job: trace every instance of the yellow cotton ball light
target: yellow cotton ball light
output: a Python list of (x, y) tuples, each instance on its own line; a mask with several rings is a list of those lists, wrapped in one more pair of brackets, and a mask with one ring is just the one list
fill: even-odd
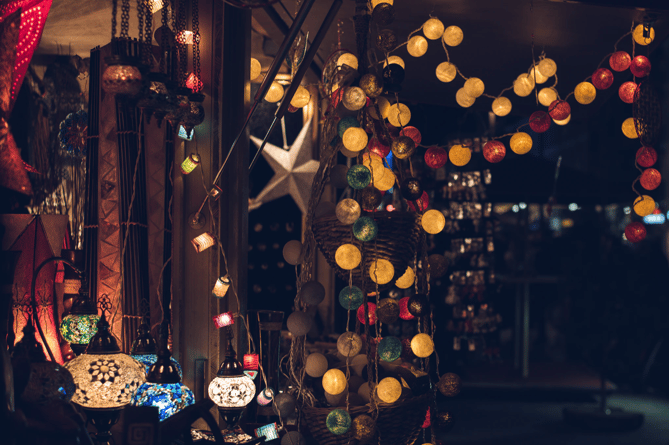
[(421, 57), (427, 52), (428, 44), (427, 40), (422, 36), (417, 35), (412, 37), (411, 37), (407, 43), (407, 50), (410, 55), (414, 57)]
[(437, 18), (431, 18), (426, 21), (423, 25), (422, 29), (424, 34), (427, 39), (434, 40), (439, 39), (443, 34), (445, 30), (444, 24)]
[(384, 173), (380, 180), (374, 182), (374, 187), (381, 191), (388, 191), (394, 186), (396, 181), (396, 177), (394, 173), (389, 169), (385, 169)]
[(405, 68), (405, 63), (403, 59), (399, 56), (389, 56), (385, 62), (384, 63), (384, 69), (387, 65), (391, 64), (395, 64), (400, 65), (404, 70)]
[(400, 382), (396, 379), (392, 377), (387, 377), (382, 379), (377, 386), (376, 391), (378, 397), (382, 402), (389, 403), (393, 403), (397, 401), (400, 397), (402, 393), (402, 386)]
[(574, 91), (574, 99), (581, 104), (586, 105), (591, 103), (595, 100), (596, 94), (596, 90), (593, 84), (586, 81), (587, 82), (582, 82), (577, 85)]
[(432, 234), (438, 234), (444, 229), (446, 221), (443, 213), (437, 210), (431, 209), (424, 213), (421, 219), (421, 224), (423, 228), (427, 233)]
[(253, 80), (257, 78), (261, 73), (262, 68), (261, 63), (256, 59), (251, 57), (250, 62), (250, 80)]
[(546, 87), (548, 88), (543, 88), (539, 91), (538, 95), (538, 99), (541, 105), (548, 107), (553, 102), (558, 99), (557, 91), (551, 87)]
[(323, 375), (322, 382), (323, 388), (328, 394), (335, 395), (341, 394), (346, 388), (347, 384), (346, 376), (341, 370), (337, 369), (330, 369)]
[(424, 333), (420, 333), (413, 337), (410, 344), (412, 352), (419, 358), (425, 358), (431, 355), (434, 351), (434, 343), (432, 339), (428, 334)]
[(528, 133), (522, 132), (518, 132), (512, 136), (509, 143), (509, 146), (514, 153), (521, 155), (528, 153), (532, 147), (532, 139)]
[(548, 78), (556, 74), (557, 68), (555, 61), (549, 58), (545, 58), (539, 62), (538, 67), (538, 71), (544, 76)]
[(385, 3), (386, 3), (390, 5), (393, 5), (393, 0), (371, 0), (372, 11), (378, 4)]
[(492, 110), (495, 115), (501, 117), (505, 116), (509, 114), (512, 108), (512, 102), (507, 98), (502, 96), (497, 98), (493, 100), (492, 106)]
[(472, 77), (465, 81), (464, 88), (465, 93), (474, 98), (480, 97), (484, 93), (485, 87), (484, 82), (480, 78)]
[(458, 46), (463, 40), (464, 34), (461, 28), (457, 26), (453, 25), (445, 29), (442, 37), (445, 44), (452, 47)]
[(374, 153), (364, 153), (363, 156), (363, 164), (369, 169), (372, 174), (372, 179), (374, 183), (378, 182), (382, 179), (386, 172), (386, 168), (384, 166), (382, 158), (378, 155)]
[(411, 118), (411, 113), (409, 107), (400, 103), (389, 106), (388, 116), (387, 117), (390, 124), (396, 127), (400, 127), (408, 125)]
[(390, 261), (383, 259), (377, 259), (370, 264), (369, 270), (369, 274), (372, 281), (376, 283), (381, 285), (389, 283), (392, 279), (394, 275), (394, 268)]
[(523, 73), (514, 81), (513, 88), (515, 94), (521, 97), (525, 97), (529, 95), (533, 91), (535, 84), (534, 79), (527, 74), (528, 73)]
[(360, 263), (362, 258), (360, 250), (356, 246), (352, 244), (343, 244), (336, 250), (335, 255), (335, 261), (338, 266), (345, 270), (351, 270), (357, 267)]
[(351, 53), (343, 53), (337, 60), (337, 66), (340, 67), (345, 65), (355, 70), (359, 69), (358, 68), (358, 62), (359, 64), (357, 57)]
[(358, 127), (349, 127), (344, 133), (342, 137), (342, 142), (345, 148), (352, 152), (358, 152), (362, 150), (367, 146), (368, 140), (368, 136), (366, 132), (362, 128)]
[(265, 96), (266, 101), (271, 103), (275, 103), (279, 101), (283, 98), (284, 93), (284, 89), (282, 85), (275, 81), (273, 81)]
[(439, 81), (446, 83), (450, 82), (455, 79), (457, 73), (456, 66), (449, 62), (442, 62), (437, 66), (436, 71), (436, 76)]
[(655, 37), (655, 31), (653, 27), (650, 27), (649, 37), (644, 37), (644, 24), (640, 24), (635, 27), (633, 34), (633, 38), (636, 43), (643, 46), (650, 45), (648, 44), (652, 43)]
[(571, 118), (571, 114), (569, 114), (566, 119), (561, 120), (557, 120), (553, 119), (553, 122), (558, 125), (562, 126), (566, 125), (570, 122)]
[(653, 213), (656, 208), (656, 204), (652, 197), (647, 195), (643, 195), (635, 199), (633, 204), (633, 208), (635, 213), (640, 217), (644, 217)]
[(407, 267), (407, 269), (401, 277), (396, 280), (395, 284), (398, 288), (403, 289), (407, 289), (413, 285), (415, 281), (415, 272), (411, 267)]
[(302, 108), (309, 104), (311, 99), (311, 95), (309, 91), (304, 87), (300, 85), (297, 89), (291, 101), (291, 105), (296, 108)]
[(379, 120), (387, 118), (390, 111), (390, 104), (388, 100), (384, 97), (378, 97), (376, 100), (376, 106), (378, 106), (381, 117), (379, 117), (376, 111), (376, 107), (372, 106), (368, 107), (367, 110), (372, 118)]
[(549, 78), (543, 75), (542, 75), (540, 71), (538, 70), (538, 66), (534, 66), (530, 71), (530, 75), (534, 80), (536, 84), (541, 84), (545, 83), (548, 79)]
[(639, 137), (635, 124), (634, 118), (632, 117), (628, 117), (622, 124), (622, 131), (624, 135), (628, 138), (633, 139), (635, 139)]
[(461, 107), (466, 108), (470, 107), (474, 104), (476, 99), (467, 94), (464, 88), (460, 88), (456, 93), (456, 101)]
[(453, 145), (449, 151), (449, 159), (451, 162), (453, 164), (460, 167), (466, 165), (471, 159), (471, 150), (467, 147), (457, 144), (459, 145)]

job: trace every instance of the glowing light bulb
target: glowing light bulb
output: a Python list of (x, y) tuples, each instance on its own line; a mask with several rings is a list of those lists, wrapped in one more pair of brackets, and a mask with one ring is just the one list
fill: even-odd
[(527, 133), (523, 132), (517, 132), (511, 137), (509, 145), (513, 152), (520, 155), (528, 153), (532, 147), (532, 138)]
[(265, 96), (265, 100), (271, 103), (275, 103), (279, 101), (283, 98), (284, 93), (284, 89), (282, 85), (275, 81), (272, 83)]
[(373, 261), (370, 265), (369, 270), (369, 274), (373, 282), (381, 285), (389, 283), (392, 279), (394, 275), (394, 268), (392, 264), (388, 260), (382, 259), (378, 259)]
[(444, 33), (442, 37), (445, 44), (452, 47), (458, 46), (463, 40), (464, 34), (461, 28), (457, 26), (453, 25), (445, 29)]
[(507, 98), (502, 96), (493, 100), (492, 106), (492, 110), (495, 115), (501, 117), (505, 116), (509, 114), (512, 108), (512, 102)]
[(414, 57), (421, 57), (427, 52), (428, 44), (427, 40), (421, 36), (417, 35), (410, 38), (407, 44), (407, 50), (410, 55)]
[(424, 23), (422, 28), (424, 34), (427, 39), (434, 40), (441, 38), (445, 30), (444, 24), (437, 18), (430, 18)]
[(538, 67), (538, 71), (545, 77), (549, 78), (556, 74), (557, 69), (557, 65), (551, 58), (545, 58), (539, 62)]
[(549, 78), (543, 75), (542, 75), (538, 68), (538, 66), (534, 65), (531, 69), (529, 74), (534, 80), (536, 84), (541, 84), (545, 83), (548, 79)]
[(311, 97), (310, 91), (300, 85), (297, 89), (291, 101), (291, 105), (296, 108), (302, 108), (309, 104)]
[(447, 62), (442, 62), (437, 66), (436, 71), (436, 76), (439, 81), (446, 83), (450, 82), (456, 78), (457, 72), (455, 65), (451, 63)]
[(521, 97), (525, 97), (529, 95), (533, 91), (535, 84), (534, 79), (526, 73), (522, 73), (524, 74), (519, 75), (515, 81), (514, 80), (513, 89), (515, 94)]
[(449, 160), (455, 165), (460, 167), (466, 165), (471, 159), (471, 151), (469, 148), (462, 145), (453, 145), (449, 151)]
[(353, 152), (358, 152), (362, 150), (367, 146), (368, 140), (368, 136), (364, 129), (357, 127), (349, 127), (344, 133), (342, 139), (343, 146), (347, 149)]
[(432, 234), (438, 234), (444, 229), (446, 222), (445, 218), (442, 212), (432, 209), (424, 213), (421, 219), (421, 224), (423, 228), (427, 233)]
[(596, 96), (596, 89), (592, 83), (585, 81), (587, 82), (582, 82), (577, 85), (574, 91), (574, 99), (581, 104), (586, 105), (591, 103), (595, 100)]
[(473, 77), (466, 80), (463, 88), (466, 94), (474, 98), (480, 97), (483, 93), (485, 89), (484, 83), (480, 78)]
[(467, 93), (464, 88), (460, 88), (456, 93), (456, 101), (461, 107), (466, 108), (470, 107), (474, 104), (476, 99), (467, 94)]
[(343, 244), (336, 250), (335, 255), (335, 261), (339, 267), (345, 270), (351, 270), (355, 268), (360, 264), (362, 257), (359, 249), (355, 245), (351, 244)]

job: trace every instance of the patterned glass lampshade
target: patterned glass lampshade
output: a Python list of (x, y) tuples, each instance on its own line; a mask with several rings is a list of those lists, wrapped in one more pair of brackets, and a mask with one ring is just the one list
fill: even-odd
[(61, 336), (72, 345), (87, 345), (97, 332), (97, 324), (100, 318), (100, 316), (96, 314), (69, 314), (63, 318), (60, 328)]
[[(237, 360), (235, 351), (232, 346), (231, 340), (229, 340), (228, 347), (225, 359), (222, 363), (217, 374), (208, 387), (208, 394), (212, 401), (218, 405), (219, 410), (242, 411), (254, 398), (256, 391), (256, 387), (252, 379), (244, 374), (242, 364)], [(233, 426), (226, 419), (226, 422), (231, 430)], [(240, 420), (238, 416), (236, 420)]]
[[(131, 355), (132, 358), (139, 362), (143, 364), (147, 373), (150, 369), (152, 365), (156, 363), (158, 357), (157, 354), (139, 354), (137, 355)], [(183, 378), (183, 374), (182, 369), (179, 363), (173, 358), (175, 357), (170, 357), (170, 361), (176, 368), (179, 374), (180, 378)]]

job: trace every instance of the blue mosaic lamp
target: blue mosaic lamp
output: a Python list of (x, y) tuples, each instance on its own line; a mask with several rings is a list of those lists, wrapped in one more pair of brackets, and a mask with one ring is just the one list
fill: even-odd
[[(158, 358), (156, 341), (151, 334), (149, 325), (143, 322), (139, 327), (137, 333), (137, 337), (133, 343), (131, 349), (131, 357), (144, 365), (147, 373), (148, 373), (152, 365), (155, 364)], [(180, 365), (174, 358), (170, 356), (170, 360), (177, 370), (180, 378), (183, 378), (182, 369)]]

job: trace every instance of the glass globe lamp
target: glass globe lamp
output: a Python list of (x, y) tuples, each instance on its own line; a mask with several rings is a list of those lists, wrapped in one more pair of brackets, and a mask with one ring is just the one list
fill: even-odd
[[(157, 351), (157, 345), (155, 340), (151, 334), (148, 324), (142, 323), (139, 327), (137, 333), (137, 337), (132, 344), (130, 353), (131, 357), (144, 365), (147, 373), (148, 374), (152, 366), (156, 363), (158, 358)], [(175, 366), (178, 372), (180, 378), (183, 378), (182, 369), (179, 363), (170, 355), (170, 360), (173, 366)]]
[(105, 60), (108, 65), (102, 76), (102, 87), (105, 92), (112, 94), (135, 95), (140, 92), (142, 85), (142, 77), (138, 68), (125, 59), (118, 56), (113, 56)]
[(212, 401), (217, 405), (221, 417), (226, 423), (228, 432), (237, 430), (239, 422), (246, 406), (252, 401), (256, 393), (256, 388), (252, 379), (243, 373), (243, 367), (236, 357), (236, 353), (232, 345), (231, 336), (229, 336), (227, 351), (226, 356), (219, 369), (216, 376), (211, 382), (208, 388), (208, 394)]
[(74, 302), (70, 313), (63, 318), (60, 327), (60, 333), (65, 340), (69, 342), (74, 353), (78, 355), (83, 354), (87, 346), (93, 337), (97, 332), (97, 324), (100, 319), (96, 308), (94, 304), (88, 297), (87, 285), (84, 283), (79, 290), (79, 296)]

